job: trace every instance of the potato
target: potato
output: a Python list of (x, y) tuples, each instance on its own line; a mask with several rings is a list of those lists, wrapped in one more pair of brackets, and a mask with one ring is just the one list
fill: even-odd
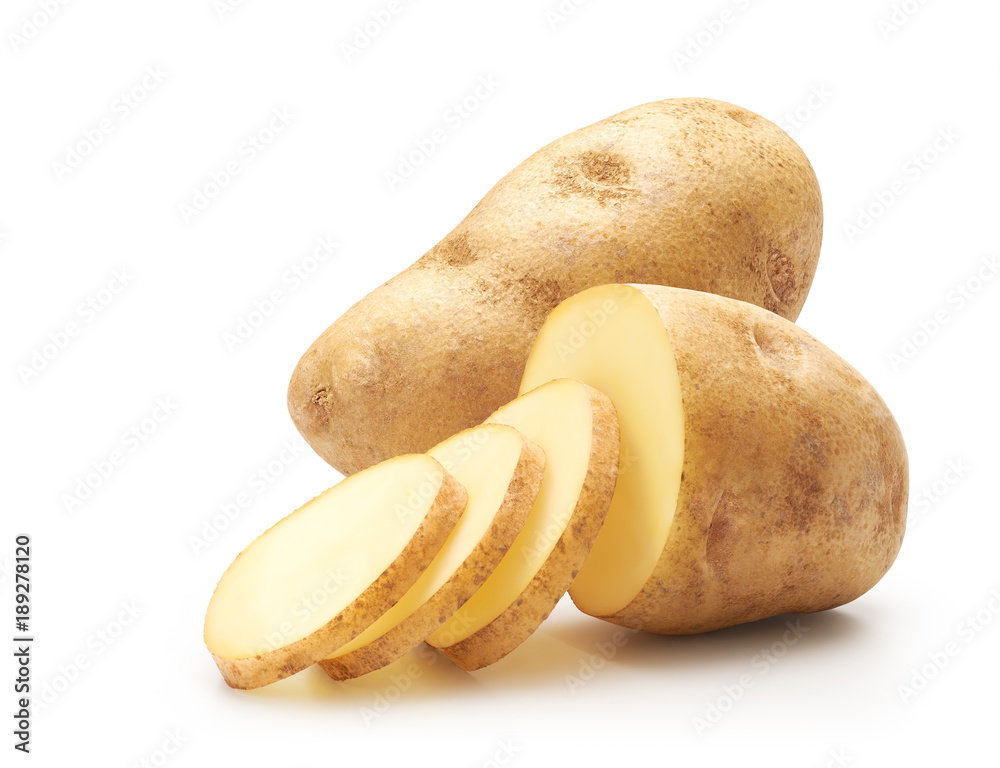
[(570, 592), (580, 610), (623, 626), (669, 634), (697, 633), (788, 612), (812, 612), (836, 607), (859, 597), (881, 579), (895, 559), (903, 538), (908, 490), (907, 454), (900, 431), (885, 403), (854, 368), (793, 323), (754, 305), (705, 293), (646, 285), (608, 285), (581, 292), (556, 308), (540, 331), (528, 359), (521, 387), (526, 392), (556, 377), (575, 377), (607, 393), (618, 411), (623, 446), (618, 486), (604, 526)]
[(618, 419), (608, 397), (576, 380), (560, 380), (547, 383), (507, 404), (490, 417), (490, 422), (513, 426), (546, 452), (546, 464), (539, 495), (523, 527), (506, 556), (473, 596), (428, 639), (428, 643), (438, 648), (464, 670), (476, 670), (500, 660), (526, 640), (547, 617), (569, 587), (590, 550), (604, 520), (614, 492), (619, 452)]
[(414, 454), (397, 457), (344, 480), (272, 526), (238, 555), (217, 584), (206, 614), (204, 640), (226, 682), (233, 688), (251, 689), (285, 678), (326, 657), (374, 622), (406, 593), (439, 552), (466, 505), (467, 491), (430, 456)]
[(539, 492), (546, 456), (540, 448), (527, 441), (514, 428), (495, 424), (489, 424), (463, 431), (436, 446), (429, 452), (468, 492), (468, 505), (436, 557), (402, 599), (360, 634), (319, 664), (332, 679), (343, 680), (358, 677), (391, 663), (422, 642), (457, 611), (486, 580), (506, 554), (523, 528)]
[(741, 107), (707, 99), (685, 98), (641, 105), (561, 138), (534, 154), (501, 180), (451, 233), (409, 268), (353, 306), (315, 341), (297, 365), (288, 389), (288, 408), (298, 429), (320, 456), (346, 475), (398, 454), (424, 451), (454, 433), (479, 423), (516, 394), (529, 348), (547, 315), (560, 301), (587, 288), (605, 283), (642, 282), (707, 291), (748, 301), (795, 320), (814, 276), (822, 233), (822, 200), (814, 172), (800, 148), (774, 124)]

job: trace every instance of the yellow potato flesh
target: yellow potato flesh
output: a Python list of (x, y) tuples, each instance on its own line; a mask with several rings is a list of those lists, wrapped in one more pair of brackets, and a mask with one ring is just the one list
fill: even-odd
[(391, 630), (411, 615), (438, 591), (472, 553), (493, 521), (505, 497), (524, 445), (523, 440), (516, 430), (497, 425), (483, 425), (460, 433), (432, 448), (428, 454), (438, 460), (445, 469), (466, 488), (468, 499), (467, 507), (437, 556), (402, 599), (379, 619), (354, 639), (328, 658), (336, 658), (369, 644)]
[(580, 610), (595, 616), (610, 615), (625, 607), (643, 588), (662, 553), (674, 514), (681, 478), (684, 448), (684, 426), (680, 382), (671, 345), (656, 310), (636, 289), (618, 284), (587, 289), (557, 306), (543, 325), (529, 356), (521, 385), (522, 394), (558, 377), (576, 378), (604, 392), (617, 408), (621, 433), (621, 453), (618, 479), (613, 502), (591, 552), (569, 591)]
[(512, 426), (546, 453), (546, 465), (538, 496), (524, 527), (499, 565), (464, 606), (430, 637), (431, 645), (447, 647), (465, 639), (494, 620), (518, 598), (544, 564), (567, 525), (579, 498), (588, 467), (591, 450), (592, 412), (589, 394), (577, 381), (558, 382), (514, 400), (491, 416), (489, 422)]
[(223, 575), (210, 602), (205, 621), (205, 642), (215, 656), (233, 659), (249, 658), (295, 642), (322, 628), (364, 592), (402, 552), (419, 527), (440, 490), (444, 477), (439, 464), (429, 456), (410, 454), (392, 459), (348, 478), (324, 492), (276, 524), (244, 550)]

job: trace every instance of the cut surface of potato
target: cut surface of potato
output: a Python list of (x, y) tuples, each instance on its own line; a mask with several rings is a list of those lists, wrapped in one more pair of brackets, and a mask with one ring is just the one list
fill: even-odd
[(220, 579), (207, 610), (203, 637), (227, 683), (238, 688), (254, 688), (291, 675), (320, 659), (358, 634), (398, 601), (432, 561), (465, 507), (466, 490), (430, 456), (415, 454), (397, 457), (343, 480), (271, 527), (241, 552)]
[(468, 600), (494, 569), (506, 553), (522, 528), (537, 496), (543, 475), (545, 456), (541, 449), (525, 440), (516, 429), (504, 425), (488, 424), (461, 432), (428, 451), (468, 492), (468, 505), (438, 554), (403, 598), (360, 634), (319, 664), (333, 678), (341, 680), (360, 676), (391, 663), (424, 640)]
[(546, 464), (539, 494), (524, 526), (508, 553), (471, 599), (427, 640), (463, 668), (472, 671), (497, 661), (524, 641), (545, 619), (571, 583), (598, 533), (612, 496), (617, 475), (619, 434), (614, 409), (606, 395), (580, 382), (566, 379), (555, 381), (526, 394), (498, 410), (488, 421), (513, 426), (546, 453)]
[(681, 479), (684, 447), (683, 411), (680, 384), (672, 346), (654, 307), (642, 294), (629, 286), (613, 285), (585, 291), (557, 306), (540, 332), (522, 380), (522, 394), (556, 377), (578, 378), (608, 395), (616, 406), (621, 434), (621, 453), (617, 486), (612, 504), (592, 550), (569, 591), (575, 603), (585, 612), (598, 617), (611, 614), (627, 605), (644, 586), (662, 553), (671, 525)]
[(608, 393), (618, 410), (622, 436), (622, 474), (607, 522), (570, 594), (583, 611), (631, 628), (670, 634), (703, 632), (784, 613), (814, 612), (840, 606), (867, 592), (888, 571), (899, 550), (905, 528), (908, 481), (908, 457), (900, 430), (885, 402), (857, 370), (794, 323), (755, 305), (706, 293), (651, 285), (605, 285), (583, 291), (553, 310), (529, 356), (522, 385), (526, 390), (557, 376), (576, 376)]

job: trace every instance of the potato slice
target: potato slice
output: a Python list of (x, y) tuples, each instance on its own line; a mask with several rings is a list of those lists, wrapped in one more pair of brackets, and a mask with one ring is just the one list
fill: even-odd
[(584, 291), (558, 305), (540, 331), (527, 363), (521, 387), (526, 392), (555, 377), (574, 376), (606, 392), (618, 410), (622, 439), (622, 461), (615, 498), (596, 544), (569, 592), (580, 610), (628, 627), (669, 634), (702, 632), (783, 613), (825, 610), (849, 602), (871, 588), (887, 571), (899, 550), (905, 525), (909, 467), (901, 433), (886, 404), (855, 369), (796, 325), (757, 306), (705, 293), (647, 285), (606, 285)]
[(217, 584), (206, 614), (204, 640), (226, 682), (233, 688), (254, 689), (291, 675), (320, 660), (364, 630), (404, 595), (440, 550), (466, 505), (466, 490), (430, 456), (413, 454), (396, 457), (343, 480), (268, 529), (238, 555)]
[(541, 449), (526, 440), (512, 427), (488, 424), (461, 432), (430, 450), (429, 454), (466, 488), (469, 500), (466, 509), (435, 559), (401, 600), (359, 635), (319, 664), (334, 679), (343, 680), (361, 676), (395, 661), (424, 640), (459, 609), (483, 583), (508, 551), (524, 524), (539, 492), (545, 464), (545, 456)]
[(462, 669), (475, 670), (498, 661), (528, 638), (551, 611), (574, 579), (602, 525), (614, 491), (618, 462), (619, 437), (617, 417), (611, 402), (604, 394), (575, 380), (554, 381), (522, 396), (497, 411), (487, 421), (513, 426), (545, 451), (546, 465), (538, 497), (520, 534), (505, 557), (476, 593), (428, 639), (428, 643), (440, 649)]
[(616, 406), (622, 436), (621, 463), (615, 494), (604, 525), (569, 593), (580, 610), (597, 617), (611, 614), (625, 606), (642, 589), (662, 553), (673, 518), (681, 477), (684, 452), (684, 424), (680, 382), (671, 344), (654, 307), (640, 292), (626, 286), (615, 285), (584, 292), (559, 304), (550, 315), (530, 355), (521, 386), (524, 392), (561, 375), (581, 379), (605, 393)]

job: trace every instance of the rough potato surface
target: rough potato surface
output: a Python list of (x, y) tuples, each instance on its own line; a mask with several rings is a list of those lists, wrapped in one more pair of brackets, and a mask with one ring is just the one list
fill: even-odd
[(626, 626), (666, 634), (697, 633), (784, 613), (826, 610), (852, 601), (876, 584), (894, 562), (904, 535), (908, 489), (908, 461), (902, 435), (890, 411), (871, 385), (849, 364), (798, 326), (749, 304), (699, 293), (636, 285), (657, 309), (673, 346), (681, 383), (685, 428), (683, 473), (676, 512), (664, 552), (646, 586), (626, 608), (604, 619)]
[(822, 233), (822, 202), (814, 171), (800, 148), (776, 125), (741, 107), (708, 99), (684, 98), (641, 105), (563, 137), (537, 152), (504, 177), (454, 230), (412, 266), (359, 301), (321, 335), (301, 359), (289, 385), (288, 406), (296, 426), (319, 455), (346, 475), (398, 454), (424, 451), (448, 436), (473, 425), (516, 396), (528, 351), (545, 317), (560, 301), (586, 288), (607, 283), (649, 283), (706, 291), (751, 302), (794, 320), (802, 308), (816, 269)]

